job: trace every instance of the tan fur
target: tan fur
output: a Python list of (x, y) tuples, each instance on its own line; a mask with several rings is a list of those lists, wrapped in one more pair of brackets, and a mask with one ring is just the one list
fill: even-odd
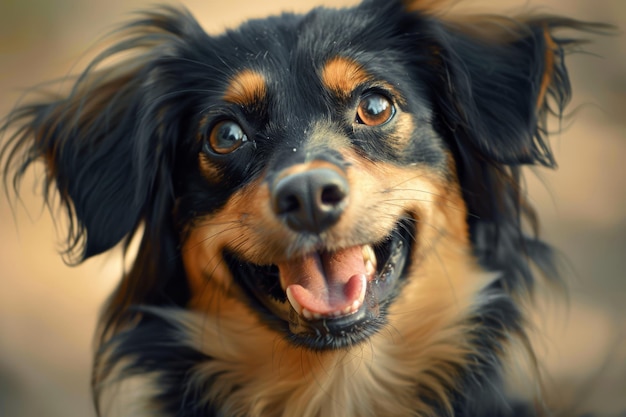
[(224, 100), (231, 103), (252, 107), (266, 96), (266, 84), (263, 75), (250, 69), (245, 69), (234, 76), (231, 80), (223, 96)]
[(205, 153), (201, 153), (198, 158), (199, 160), (199, 164), (202, 174), (206, 180), (213, 184), (218, 183), (222, 178), (222, 174), (220, 169), (218, 165), (214, 163), (207, 157)]
[(321, 78), (326, 88), (335, 93), (341, 97), (347, 98), (359, 85), (371, 80), (371, 76), (356, 62), (350, 59), (342, 57), (336, 57), (329, 60), (325, 65), (322, 71)]
[(320, 75), (323, 85), (331, 92), (340, 98), (345, 100), (351, 97), (352, 93), (361, 85), (369, 83), (369, 87), (377, 86), (390, 92), (397, 103), (403, 105), (407, 103), (404, 97), (393, 85), (377, 80), (364, 70), (360, 64), (348, 58), (338, 56), (328, 60), (322, 70)]
[(402, 154), (404, 151), (410, 144), (413, 138), (413, 133), (415, 130), (415, 123), (413, 117), (410, 113), (404, 113), (399, 110), (396, 110), (395, 123), (395, 132), (391, 134), (387, 143), (393, 150), (396, 154)]

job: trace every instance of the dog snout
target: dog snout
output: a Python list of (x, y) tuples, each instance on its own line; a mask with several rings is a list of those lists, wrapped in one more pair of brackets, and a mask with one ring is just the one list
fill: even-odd
[(285, 176), (276, 182), (271, 192), (272, 204), (275, 214), (284, 220), (291, 229), (298, 232), (320, 233), (330, 227), (338, 221), (346, 206), (349, 193), (349, 185), (345, 176), (341, 173), (330, 168), (316, 168)]

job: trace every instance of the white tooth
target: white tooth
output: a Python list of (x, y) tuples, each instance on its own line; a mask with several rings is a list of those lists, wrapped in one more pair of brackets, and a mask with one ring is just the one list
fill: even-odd
[(296, 312), (300, 315), (302, 315), (304, 310), (301, 306), (293, 296), (290, 287), (287, 287), (286, 292), (287, 297), (290, 303)]
[(374, 265), (371, 260), (367, 260), (365, 264), (365, 270), (368, 277), (373, 277), (373, 276), (375, 273), (376, 269)]
[(321, 319), (323, 317), (322, 314), (318, 313), (312, 313), (313, 318), (316, 319)]
[(363, 260), (365, 264), (365, 265), (369, 275), (370, 274), (369, 269), (373, 269), (374, 272), (376, 268), (376, 258), (375, 253), (372, 246), (370, 245), (363, 245), (362, 248)]
[(373, 249), (371, 245), (363, 245), (362, 248), (362, 253), (364, 262), (371, 260), (374, 258), (374, 254)]

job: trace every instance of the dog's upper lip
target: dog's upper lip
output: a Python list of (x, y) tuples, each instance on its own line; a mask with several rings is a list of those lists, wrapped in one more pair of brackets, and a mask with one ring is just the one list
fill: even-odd
[(333, 252), (315, 252), (296, 259), (277, 264), (282, 287), (285, 291), (288, 299), (295, 311), (306, 318), (337, 317), (353, 313), (361, 306), (364, 300), (368, 281), (372, 279), (375, 273), (375, 265), (369, 255), (372, 251), (370, 246), (355, 246)]

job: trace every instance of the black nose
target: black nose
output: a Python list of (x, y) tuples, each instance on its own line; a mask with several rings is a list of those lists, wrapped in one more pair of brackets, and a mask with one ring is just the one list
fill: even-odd
[(289, 175), (276, 182), (272, 190), (272, 201), (273, 209), (278, 216), (284, 218), (288, 226), (294, 231), (303, 232), (320, 233), (337, 222), (345, 208), (349, 191), (349, 185), (344, 175), (330, 168), (318, 168)]

